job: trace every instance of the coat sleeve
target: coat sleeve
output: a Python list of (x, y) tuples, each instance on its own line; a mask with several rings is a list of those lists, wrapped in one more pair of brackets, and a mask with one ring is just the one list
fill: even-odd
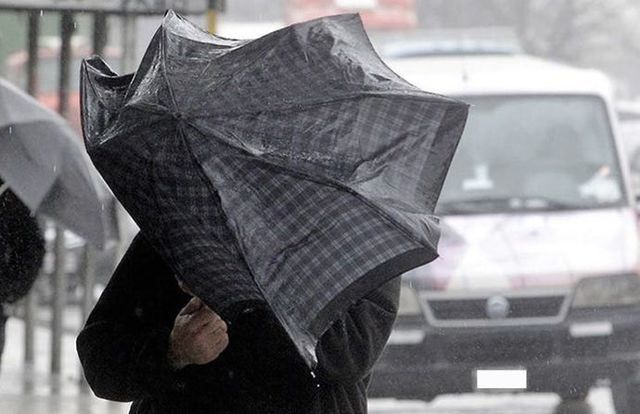
[(96, 395), (102, 398), (118, 401), (130, 401), (162, 393), (172, 386), (175, 376), (166, 360), (170, 330), (142, 324), (136, 314), (140, 296), (149, 291), (149, 282), (144, 280), (144, 275), (165, 273), (170, 272), (164, 263), (146, 241), (139, 234), (134, 240), (99, 299), (77, 339), (77, 350), (87, 381)]
[(400, 285), (400, 278), (396, 278), (372, 292), (352, 306), (341, 319), (336, 320), (321, 338), (316, 351), (318, 359), (318, 373), (320, 381), (343, 383), (354, 383), (367, 377), (382, 352), (391, 332), (398, 308)]

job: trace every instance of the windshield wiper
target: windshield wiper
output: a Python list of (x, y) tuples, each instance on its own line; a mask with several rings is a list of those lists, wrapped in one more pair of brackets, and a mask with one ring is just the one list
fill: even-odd
[(590, 206), (573, 203), (569, 203), (559, 200), (542, 196), (513, 196), (509, 197), (482, 197), (464, 198), (456, 200), (448, 200), (437, 204), (436, 212), (440, 214), (465, 214), (483, 212), (499, 212), (512, 211), (535, 210), (566, 210), (587, 208)]
[(464, 198), (439, 202), (436, 208), (436, 212), (440, 214), (447, 213), (460, 214), (491, 211), (494, 210), (501, 210), (508, 208), (513, 197), (474, 197), (472, 198)]

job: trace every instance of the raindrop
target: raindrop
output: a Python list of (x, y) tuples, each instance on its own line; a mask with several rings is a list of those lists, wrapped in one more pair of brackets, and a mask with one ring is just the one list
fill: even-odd
[(74, 21), (73, 25), (74, 29), (77, 29), (77, 22)]
[(101, 210), (104, 211), (105, 209), (104, 203), (101, 203)]
[(9, 133), (11, 136), (12, 132), (12, 126), (9, 126)]
[(43, 15), (43, 11), (41, 8), (40, 13), (41, 18)]
[(53, 169), (54, 174), (57, 170), (57, 165), (54, 165), (53, 168)]

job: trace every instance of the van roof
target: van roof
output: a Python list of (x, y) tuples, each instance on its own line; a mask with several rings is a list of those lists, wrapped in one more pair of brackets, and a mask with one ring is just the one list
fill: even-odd
[(593, 94), (602, 96), (610, 101), (613, 88), (608, 78), (602, 73), (596, 70), (578, 68), (526, 55), (519, 54), (515, 55), (495, 55), (473, 56), (421, 57), (385, 60), (390, 68), (411, 83), (426, 91), (450, 95), (460, 95), (549, 94)]

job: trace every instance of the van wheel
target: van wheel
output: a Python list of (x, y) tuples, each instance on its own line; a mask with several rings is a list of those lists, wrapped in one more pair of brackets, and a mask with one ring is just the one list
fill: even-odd
[(635, 414), (640, 412), (640, 383), (635, 379), (618, 379), (612, 381), (611, 387), (612, 397), (616, 414)]

